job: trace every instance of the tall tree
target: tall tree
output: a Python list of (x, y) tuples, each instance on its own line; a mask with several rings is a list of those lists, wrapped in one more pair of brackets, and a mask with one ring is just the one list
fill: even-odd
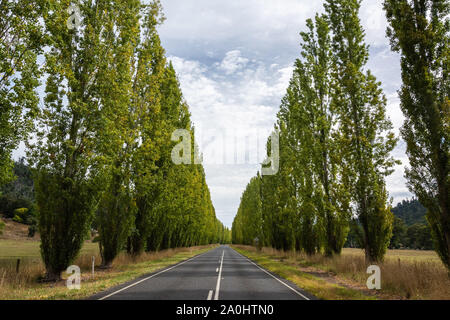
[(31, 162), (35, 164), (35, 187), (36, 199), (39, 210), (39, 229), (41, 237), (41, 252), (47, 272), (46, 280), (59, 280), (62, 273), (76, 258), (88, 233), (94, 213), (97, 207), (100, 193), (103, 187), (99, 178), (99, 169), (103, 161), (96, 151), (96, 133), (102, 129), (102, 106), (100, 88), (109, 84), (99, 81), (100, 62), (104, 57), (107, 38), (102, 35), (112, 18), (110, 12), (113, 12), (114, 1), (94, 1), (80, 2), (80, 11), (82, 15), (79, 28), (68, 28), (69, 14), (69, 1), (50, 0), (45, 2), (44, 20), (46, 31), (50, 39), (45, 57), (45, 71), (48, 76), (45, 91), (45, 103), (38, 119), (37, 141), (31, 145), (29, 154)]
[(163, 179), (165, 162), (162, 153), (162, 146), (170, 146), (168, 122), (164, 120), (165, 116), (163, 98), (164, 94), (162, 88), (166, 79), (166, 61), (157, 28), (164, 20), (161, 6), (159, 1), (153, 1), (148, 9), (143, 27), (143, 41), (139, 56), (138, 68), (134, 86), (134, 95), (133, 102), (138, 109), (137, 128), (139, 135), (139, 145), (132, 158), (133, 181), (137, 208), (134, 231), (129, 239), (128, 251), (136, 255), (142, 253), (146, 248), (146, 243), (157, 223), (158, 198), (163, 187), (160, 183)]
[(347, 224), (349, 211), (347, 198), (338, 178), (340, 159), (336, 147), (335, 128), (338, 114), (332, 104), (333, 81), (332, 77), (333, 57), (331, 49), (331, 40), (329, 28), (326, 16), (316, 15), (315, 20), (307, 20), (308, 32), (301, 32), (302, 40), (302, 59), (297, 60), (294, 72), (294, 78), (288, 91), (287, 103), (291, 105), (294, 121), (291, 125), (295, 128), (299, 149), (300, 147), (302, 161), (297, 161), (298, 165), (306, 170), (303, 174), (305, 185), (301, 190), (307, 192), (305, 199), (310, 199), (310, 210), (316, 211), (323, 228), (324, 247), (327, 255), (339, 254), (344, 244), (348, 230)]
[(105, 38), (102, 59), (99, 63), (101, 71), (97, 78), (98, 83), (107, 84), (99, 86), (102, 108), (102, 129), (97, 132), (97, 152), (106, 159), (102, 174), (106, 189), (102, 196), (97, 213), (97, 223), (100, 239), (99, 243), (103, 267), (110, 267), (114, 259), (123, 248), (126, 241), (132, 230), (136, 209), (131, 179), (131, 161), (137, 145), (138, 133), (136, 129), (137, 109), (133, 99), (133, 90), (134, 78), (142, 74), (136, 75), (136, 56), (139, 52), (141, 5), (139, 0), (123, 2), (116, 2), (108, 11), (110, 18), (103, 33)]
[(33, 119), (38, 111), (38, 103), (39, 99), (36, 90), (39, 84), (39, 78), (41, 74), (37, 61), (37, 56), (43, 51), (44, 39), (40, 22), (42, 0), (0, 0), (0, 130), (0, 186), (11, 180), (13, 176), (12, 170), (13, 164), (11, 157), (12, 151), (16, 149), (20, 141), (26, 137), (33, 127)]
[(400, 91), (401, 107), (406, 119), (401, 132), (403, 137), (407, 144), (407, 152), (410, 162), (410, 168), (405, 172), (410, 190), (416, 194), (419, 200), (427, 209), (427, 219), (431, 227), (436, 250), (445, 265), (450, 269), (450, 180), (449, 176), (450, 164), (449, 150), (450, 140), (450, 102), (449, 98), (450, 86), (449, 72), (450, 62), (450, 48), (449, 44), (450, 24), (449, 16), (450, 10), (450, 0), (400, 0), (396, 1), (386, 0), (384, 6), (389, 24), (387, 34), (391, 41), (392, 49), (401, 54), (401, 62), (403, 85)]
[(334, 78), (333, 107), (337, 109), (340, 134), (339, 141), (339, 147), (343, 155), (342, 172), (344, 184), (348, 186), (354, 205), (353, 215), (357, 217), (362, 225), (364, 246), (367, 262), (381, 261), (389, 244), (392, 233), (393, 216), (391, 212), (386, 188), (385, 177), (391, 174), (395, 161), (390, 155), (396, 144), (397, 140), (391, 130), (392, 124), (386, 115), (386, 100), (379, 83), (369, 70), (365, 71), (369, 56), (368, 47), (364, 42), (365, 34), (359, 18), (361, 0), (326, 0), (325, 7), (332, 33), (332, 46), (335, 62)]

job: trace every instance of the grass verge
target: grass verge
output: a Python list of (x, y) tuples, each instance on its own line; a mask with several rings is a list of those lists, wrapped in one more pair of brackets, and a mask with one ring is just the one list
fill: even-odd
[(257, 251), (253, 247), (239, 246), (231, 246), (237, 251), (255, 262), (261, 266), (277, 275), (294, 283), (299, 287), (320, 299), (327, 300), (372, 300), (376, 299), (375, 297), (366, 295), (358, 290), (347, 288), (338, 284), (329, 282), (313, 275), (302, 271), (293, 264), (289, 263), (277, 256)]
[(300, 287), (322, 299), (333, 300), (339, 299), (348, 300), (374, 299), (393, 300), (450, 300), (450, 280), (447, 271), (435, 253), (430, 251), (392, 250), (388, 251), (384, 262), (379, 264), (381, 275), (382, 289), (376, 291), (367, 289), (366, 282), (369, 277), (363, 251), (355, 249), (345, 249), (341, 255), (328, 258), (321, 255), (308, 256), (302, 253), (278, 251), (270, 248), (263, 248), (261, 252), (250, 246), (232, 246), (238, 251), (273, 272), (295, 283)]
[[(8, 266), (4, 267), (0, 267), (0, 300), (69, 300), (84, 299), (110, 288), (124, 283), (145, 275), (178, 263), (208, 251), (216, 246), (204, 246), (198, 247), (174, 249), (153, 253), (147, 253), (135, 259), (133, 259), (125, 254), (121, 254), (114, 262), (112, 269), (108, 270), (96, 270), (93, 278), (90, 272), (90, 267), (91, 255), (82, 255), (75, 264), (81, 268), (82, 272), (81, 290), (71, 290), (67, 289), (65, 279), (67, 279), (67, 274), (63, 274), (63, 281), (56, 283), (48, 284), (38, 283), (38, 278), (43, 275), (44, 270), (42, 264), (32, 263), (25, 265), (18, 274)], [(95, 260), (101, 263), (98, 255)]]

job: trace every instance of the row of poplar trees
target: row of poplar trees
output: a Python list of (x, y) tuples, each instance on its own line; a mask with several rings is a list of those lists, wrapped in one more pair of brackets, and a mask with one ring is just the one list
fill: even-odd
[[(278, 249), (303, 251), (309, 254), (322, 253), (328, 256), (341, 253), (350, 228), (354, 228), (368, 263), (382, 261), (392, 236), (393, 216), (385, 180), (398, 162), (390, 156), (398, 140), (392, 131), (393, 127), (386, 114), (386, 99), (380, 84), (367, 67), (369, 48), (364, 42), (365, 34), (359, 18), (360, 0), (325, 0), (325, 13), (307, 21), (307, 31), (301, 33), (301, 58), (296, 61), (293, 75), (281, 105), (275, 130), (280, 134), (280, 168), (277, 175), (253, 177), (242, 196), (240, 206), (232, 228), (233, 243), (255, 244), (274, 247)], [(401, 52), (403, 85), (400, 92), (402, 109), (407, 117), (402, 130), (412, 168), (407, 170), (408, 185), (428, 210), (428, 221), (432, 227), (435, 247), (445, 265), (450, 268), (449, 163), (449, 81), (448, 77), (449, 59), (449, 1), (403, 1), (394, 0), (383, 3), (390, 25), (388, 32), (394, 50)]]
[[(155, 0), (145, 6), (141, 0), (86, 0), (72, 3), (68, 0), (0, 1), (1, 69), (0, 79), (7, 79), (1, 86), (0, 97), (1, 107), (0, 128), (1, 132), (0, 179), (2, 183), (10, 179), (11, 152), (20, 140), (27, 140), (27, 158), (34, 171), (36, 201), (38, 206), (42, 256), (47, 272), (47, 280), (59, 280), (61, 274), (76, 258), (93, 225), (97, 229), (103, 266), (110, 267), (116, 256), (125, 249), (132, 255), (163, 249), (231, 241), (231, 233), (217, 220), (202, 165), (175, 165), (171, 158), (172, 149), (180, 141), (172, 141), (172, 133), (179, 128), (191, 131), (193, 150), (195, 142), (194, 131), (187, 105), (183, 98), (174, 68), (165, 56), (157, 30), (164, 19), (159, 1)], [(44, 91), (43, 103), (39, 105), (38, 86)], [(78, 5), (79, 13), (68, 8), (74, 4)]]

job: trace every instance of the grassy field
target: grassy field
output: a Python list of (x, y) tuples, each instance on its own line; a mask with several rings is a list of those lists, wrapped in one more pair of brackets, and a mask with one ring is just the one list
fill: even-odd
[[(435, 251), (406, 250), (389, 250), (384, 258), (388, 261), (392, 261), (394, 260), (398, 262), (398, 260), (406, 262), (422, 262), (426, 261), (441, 264), (441, 260)], [(354, 249), (347, 248), (343, 249), (343, 256), (355, 256), (360, 257), (364, 254), (363, 250), (359, 249)]]
[[(16, 260), (17, 258), (26, 259), (40, 259), (40, 241), (31, 241), (9, 240), (0, 240), (0, 260)], [(81, 255), (98, 255), (98, 244), (96, 243), (86, 242), (82, 248)]]
[[(144, 275), (164, 268), (210, 250), (213, 246), (174, 249), (153, 253), (144, 254), (137, 258), (133, 259), (126, 254), (121, 254), (115, 261), (112, 268), (108, 270), (100, 270), (96, 268), (94, 278), (91, 274), (91, 260), (94, 255), (97, 267), (101, 261), (98, 251), (98, 244), (85, 243), (81, 255), (74, 264), (81, 268), (82, 274), (81, 290), (70, 290), (66, 288), (65, 280), (58, 283), (47, 284), (39, 283), (38, 279), (44, 275), (45, 269), (42, 263), (39, 252), (39, 242), (0, 240), (0, 300), (38, 300), (42, 299), (57, 300), (84, 299), (94, 294)], [(19, 274), (15, 269), (17, 258), (22, 258)], [(67, 279), (67, 275), (63, 273), (63, 279)]]
[(299, 253), (278, 251), (270, 248), (263, 248), (261, 252), (249, 246), (232, 246), (238, 251), (269, 270), (295, 283), (299, 286), (320, 298), (329, 300), (380, 299), (398, 300), (407, 299), (422, 299), (426, 300), (437, 299), (450, 300), (450, 279), (445, 268), (437, 255), (432, 251), (389, 250), (384, 262), (380, 264), (381, 272), (382, 289), (378, 291), (368, 290), (365, 283), (369, 277), (363, 251), (358, 249), (344, 249), (342, 255), (331, 258), (327, 258), (321, 255), (309, 256)]

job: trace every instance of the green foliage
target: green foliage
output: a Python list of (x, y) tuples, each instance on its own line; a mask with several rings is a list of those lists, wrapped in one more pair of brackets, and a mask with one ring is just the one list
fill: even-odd
[(6, 218), (14, 218), (14, 210), (21, 208), (25, 208), (32, 209), (34, 198), (34, 189), (31, 171), (28, 165), (26, 165), (24, 159), (21, 159), (17, 162), (15, 162), (13, 172), (15, 176), (14, 181), (4, 185), (0, 189), (0, 211)]
[(38, 21), (40, 14), (40, 0), (14, 0), (14, 1), (0, 1), (0, 127), (0, 186), (12, 180), (13, 176), (12, 169), (14, 164), (11, 158), (12, 151), (16, 149), (20, 141), (26, 137), (33, 127), (33, 120), (38, 109), (38, 96), (36, 89), (39, 84), (40, 71), (37, 62), (37, 55), (41, 52), (43, 41), (41, 25)]
[(19, 223), (23, 223), (23, 219), (18, 215), (16, 215), (13, 217), (13, 221)]
[(241, 198), (241, 202), (238, 211), (237, 215), (233, 223), (232, 232), (233, 230), (233, 242), (236, 243), (248, 245), (255, 245), (255, 239), (258, 239), (258, 244), (262, 244), (264, 242), (263, 235), (262, 205), (260, 193), (261, 193), (261, 177), (259, 175), (251, 180)]
[(391, 240), (389, 248), (392, 249), (398, 249), (402, 248), (405, 244), (405, 239), (407, 228), (403, 220), (397, 217), (394, 218), (393, 229), (393, 236)]
[(26, 163), (24, 158), (22, 158), (15, 162), (14, 163), (13, 173), (15, 177), (13, 181), (0, 187), (0, 192), (2, 196), (7, 196), (11, 199), (22, 199), (30, 202), (34, 201), (34, 191), (32, 173), (29, 166)]
[[(423, 207), (417, 200), (414, 199), (410, 200), (404, 200), (391, 210), (395, 215), (393, 224), (392, 237), (389, 246), (390, 249), (402, 249), (425, 250), (432, 250), (433, 246), (431, 232), (430, 228), (424, 219), (425, 213)], [(360, 242), (361, 235), (363, 234), (361, 224), (354, 220), (351, 224), (351, 231), (346, 243), (346, 247), (357, 248), (364, 248), (363, 243)]]
[(2, 235), (3, 231), (3, 230), (5, 226), (4, 222), (0, 220), (0, 235)]
[(21, 198), (17, 198), (13, 195), (3, 195), (5, 196), (0, 196), (0, 212), (4, 214), (5, 217), (9, 218), (13, 218), (14, 216), (14, 210), (18, 209), (19, 208), (31, 208), (33, 204), (29, 200)]
[[(133, 89), (134, 79), (137, 75), (133, 74), (134, 65), (137, 60), (140, 30), (139, 25), (141, 6), (140, 1), (130, 1), (126, 2), (114, 2), (112, 8), (108, 11), (109, 17), (104, 39), (103, 57), (99, 67), (101, 71), (97, 79), (99, 83), (110, 84), (102, 86), (99, 92), (101, 99), (103, 128), (97, 132), (98, 141), (97, 146), (99, 154), (103, 155), (104, 165), (102, 169), (102, 178), (104, 182), (105, 188), (99, 204), (96, 223), (99, 233), (100, 239), (99, 243), (103, 266), (109, 267), (124, 246), (133, 226), (136, 207), (131, 186), (131, 162), (138, 134), (135, 128), (139, 110), (133, 103)], [(121, 30), (117, 35), (113, 29)]]
[(38, 124), (37, 141), (30, 145), (29, 157), (35, 166), (34, 175), (36, 199), (39, 210), (39, 229), (41, 237), (41, 249), (49, 280), (60, 279), (60, 273), (68, 267), (77, 256), (89, 230), (103, 187), (101, 183), (101, 168), (105, 162), (101, 155), (95, 151), (98, 143), (97, 132), (102, 129), (104, 113), (102, 107), (102, 86), (110, 85), (109, 81), (92, 81), (101, 77), (105, 65), (99, 65), (111, 43), (107, 31), (111, 16), (105, 13), (114, 11), (114, 3), (102, 1), (80, 3), (80, 9), (83, 16), (81, 28), (69, 30), (66, 23), (69, 17), (68, 9), (69, 1), (46, 1), (43, 19), (49, 39), (45, 56), (45, 71), (48, 75), (45, 92), (44, 104), (37, 120)]
[(450, 85), (448, 74), (450, 62), (450, 48), (449, 44), (450, 34), (450, 4), (448, 0), (433, 1), (385, 0), (384, 6), (389, 24), (387, 34), (391, 41), (392, 50), (400, 53), (403, 85), (400, 91), (401, 107), (406, 119), (401, 131), (403, 137), (406, 142), (410, 165), (406, 172), (410, 190), (415, 193), (419, 200), (427, 209), (427, 219), (430, 224), (436, 250), (445, 265), (450, 269), (450, 174), (449, 148), (450, 140), (450, 101), (449, 97)]
[(28, 212), (29, 210), (26, 208), (21, 208), (14, 210), (14, 214), (13, 221), (20, 223), (24, 223), (26, 221)]
[(31, 170), (29, 166), (25, 163), (24, 159), (20, 159), (15, 165), (13, 171), (16, 177), (15, 180), (3, 186), (2, 190), (3, 194), (0, 198), (0, 212), (4, 214), (5, 217), (14, 219), (14, 221), (28, 225), (32, 228), (36, 228), (37, 224), (37, 208), (34, 202), (34, 189)]
[[(156, 28), (163, 19), (160, 13), (160, 2), (154, 2), (149, 6), (144, 25), (144, 37), (139, 56), (134, 97), (136, 105), (140, 106), (140, 115), (136, 126), (143, 140), (133, 155), (132, 168), (137, 210), (134, 229), (127, 246), (129, 252), (136, 255), (144, 251), (155, 251), (170, 248), (231, 241), (230, 232), (217, 220), (208, 189), (202, 165), (175, 165), (171, 158), (172, 149), (177, 144), (171, 140), (173, 132), (178, 129), (188, 130), (191, 135), (192, 151), (196, 149), (195, 138), (195, 131), (191, 123), (187, 104), (183, 99), (175, 71), (171, 63), (167, 63)], [(192, 152), (191, 160), (195, 156)]]
[[(386, 100), (376, 79), (365, 67), (368, 59), (368, 49), (364, 42), (364, 32), (358, 17), (360, 2), (356, 0), (330, 1), (325, 4), (326, 14), (307, 21), (307, 32), (302, 32), (301, 58), (296, 61), (293, 77), (282, 101), (275, 130), (280, 133), (280, 168), (277, 175), (258, 177), (260, 193), (254, 192), (256, 181), (249, 184), (241, 200), (241, 204), (232, 230), (234, 243), (251, 244), (252, 237), (262, 233), (263, 244), (285, 250), (301, 250), (310, 255), (320, 251), (328, 255), (339, 254), (347, 239), (351, 217), (356, 217), (352, 234), (355, 244), (362, 242), (369, 262), (382, 260), (391, 238), (393, 218), (389, 205), (385, 176), (392, 174), (392, 167), (397, 163), (390, 155), (396, 144), (397, 140), (392, 132), (392, 125), (386, 116)], [(267, 150), (271, 149), (269, 140)]]
[(38, 228), (37, 229), (37, 225), (30, 225), (28, 229), (28, 235), (26, 235), (30, 238), (33, 238), (34, 237), (36, 232)]
[(386, 99), (381, 89), (381, 85), (366, 67), (369, 55), (368, 47), (364, 42), (365, 34), (358, 16), (360, 7), (360, 0), (346, 0), (338, 1), (326, 0), (325, 8), (333, 35), (332, 44), (334, 60), (333, 105), (338, 115), (339, 132), (338, 137), (338, 147), (342, 155), (341, 170), (342, 181), (351, 200), (352, 215), (357, 217), (361, 225), (363, 233), (361, 238), (366, 254), (366, 260), (370, 262), (382, 260), (392, 235), (393, 216), (391, 212), (384, 177), (392, 173), (393, 166), (397, 163), (389, 154), (395, 147), (397, 140), (392, 131), (392, 124), (386, 115)]
[(426, 215), (427, 209), (416, 199), (412, 199), (410, 200), (404, 200), (400, 203), (396, 204), (398, 205), (392, 209), (393, 214), (397, 217), (403, 220), (406, 225), (409, 226), (419, 223), (420, 224), (426, 224)]

